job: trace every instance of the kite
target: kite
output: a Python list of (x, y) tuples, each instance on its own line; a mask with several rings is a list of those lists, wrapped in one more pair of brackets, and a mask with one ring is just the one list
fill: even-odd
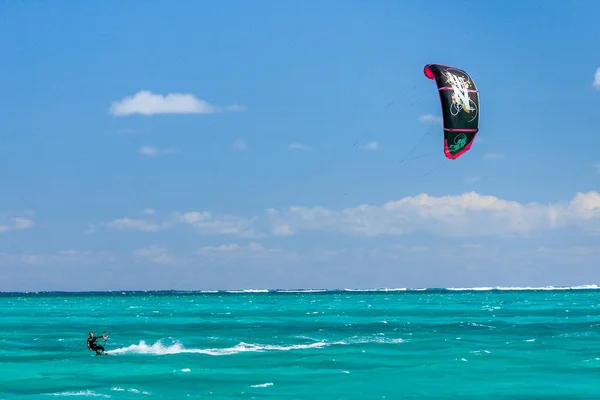
[(439, 64), (429, 64), (424, 67), (424, 73), (426, 77), (436, 82), (441, 102), (444, 137), (444, 152), (446, 157), (450, 159), (456, 159), (469, 150), (479, 130), (479, 97), (477, 88), (473, 80), (465, 71), (452, 67)]

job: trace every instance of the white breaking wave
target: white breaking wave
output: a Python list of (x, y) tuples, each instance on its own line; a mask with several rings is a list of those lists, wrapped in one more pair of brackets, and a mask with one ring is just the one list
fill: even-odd
[(253, 388), (262, 388), (266, 387), (273, 386), (273, 384), (272, 382), (268, 382), (268, 383), (253, 385), (250, 386)]
[(289, 351), (295, 350), (316, 349), (338, 345), (361, 344), (369, 343), (380, 344), (398, 344), (406, 342), (401, 338), (369, 337), (361, 337), (353, 336), (348, 342), (343, 340), (332, 342), (317, 341), (309, 344), (275, 345), (250, 344), (242, 342), (233, 347), (221, 348), (212, 348), (204, 349), (194, 348), (186, 349), (181, 343), (167, 344), (158, 341), (151, 345), (149, 345), (143, 340), (136, 344), (121, 348), (106, 351), (107, 354), (136, 354), (159, 355), (194, 354), (203, 354), (213, 356), (218, 356), (233, 355), (248, 352)]
[(600, 289), (600, 286), (593, 284), (588, 285), (568, 286), (554, 286), (532, 287), (504, 287), (500, 286), (478, 287), (459, 287), (437, 288), (407, 288), (403, 287), (397, 288), (359, 288), (329, 289), (279, 289), (275, 290), (263, 289), (231, 290), (225, 290), (224, 293), (266, 293), (270, 292), (277, 293), (308, 293), (331, 292), (362, 292), (366, 293), (373, 292), (394, 292), (417, 291), (447, 290), (454, 291), (481, 291), (504, 290), (509, 291), (532, 290), (583, 290)]
[(498, 287), (500, 286), (492, 287), (488, 287), (454, 288), (446, 288), (447, 290), (458, 291), (485, 291), (500, 290), (507, 291), (531, 291), (546, 290), (550, 291), (555, 290), (581, 290), (600, 289), (600, 286), (593, 284), (595, 285), (565, 286), (567, 287), (556, 286), (534, 287)]
[(87, 391), (78, 391), (66, 392), (54, 393), (50, 393), (47, 395), (58, 396), (76, 396), (95, 397), (99, 397), (110, 398), (111, 396), (94, 392), (90, 390), (85, 390)]
[(127, 391), (133, 393), (140, 393), (146, 395), (151, 395), (151, 393), (146, 391), (141, 391), (137, 389), (133, 388), (126, 389), (124, 388), (118, 387), (114, 387), (110, 390), (122, 392)]
[(284, 351), (310, 349), (327, 347), (333, 345), (345, 344), (345, 342), (336, 342), (328, 344), (322, 341), (310, 344), (284, 345), (267, 345), (249, 344), (242, 342), (235, 346), (227, 348), (193, 349), (186, 349), (182, 344), (178, 343), (170, 345), (165, 345), (159, 341), (151, 345), (146, 344), (142, 339), (138, 345), (134, 344), (127, 347), (106, 351), (107, 354), (140, 354), (163, 355), (186, 354), (184, 353), (199, 354), (204, 354), (213, 356), (232, 355), (247, 352)]

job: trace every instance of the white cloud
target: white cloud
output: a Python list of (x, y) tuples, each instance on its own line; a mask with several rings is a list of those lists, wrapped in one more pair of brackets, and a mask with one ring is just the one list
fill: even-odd
[(254, 231), (253, 225), (257, 220), (256, 217), (247, 219), (247, 218), (229, 215), (215, 216), (211, 213), (206, 211), (201, 212), (196, 211), (181, 213), (174, 213), (171, 219), (172, 222), (187, 224), (191, 226), (201, 233), (209, 235), (234, 235), (242, 237), (250, 237), (257, 238), (263, 236)]
[(283, 211), (272, 209), (268, 211), (272, 234), (289, 236), (300, 231), (318, 231), (368, 237), (404, 235), (416, 232), (424, 232), (453, 237), (530, 235), (543, 230), (554, 229), (569, 226), (578, 226), (592, 233), (600, 232), (600, 194), (596, 192), (578, 193), (570, 202), (554, 204), (522, 203), (471, 192), (460, 195), (436, 197), (425, 194), (388, 202), (381, 206), (364, 205), (340, 210), (333, 210), (321, 207), (293, 207)]
[(502, 159), (504, 158), (504, 154), (494, 153), (486, 153), (484, 156), (484, 158), (489, 159)]
[(14, 217), (9, 219), (4, 223), (0, 224), (0, 233), (19, 230), (24, 230), (29, 229), (35, 226), (35, 222), (31, 219), (22, 217)]
[(235, 140), (233, 145), (234, 149), (238, 150), (242, 150), (246, 148), (247, 146), (247, 144), (243, 139), (239, 138)]
[(600, 66), (596, 71), (594, 76), (594, 80), (592, 86), (599, 90), (600, 90)]
[(234, 105), (225, 107), (221, 107), (213, 105), (204, 100), (198, 98), (192, 94), (176, 93), (171, 93), (164, 96), (159, 94), (155, 94), (150, 91), (143, 90), (132, 96), (128, 96), (117, 102), (113, 102), (109, 111), (115, 116), (126, 116), (135, 114), (139, 114), (147, 116), (158, 114), (209, 114), (227, 111), (241, 111), (245, 109), (245, 106)]
[(160, 225), (140, 219), (125, 218), (121, 218), (112, 221), (106, 224), (108, 228), (118, 230), (134, 230), (146, 232), (155, 232), (159, 231)]
[(266, 215), (249, 217), (230, 215), (215, 215), (208, 211), (174, 212), (162, 221), (154, 222), (143, 219), (121, 218), (105, 224), (108, 228), (156, 232), (162, 229), (170, 229), (179, 225), (188, 225), (202, 235), (228, 235), (255, 239), (265, 237), (267, 232), (274, 236), (288, 237), (304, 231), (317, 231), (364, 237), (397, 236), (420, 232), (451, 237), (504, 236), (529, 236), (548, 230), (570, 227), (577, 227), (591, 234), (600, 234), (600, 194), (596, 192), (579, 193), (567, 202), (545, 204), (537, 203), (520, 203), (474, 192), (437, 197), (426, 194), (407, 197), (380, 205), (364, 205), (338, 210), (316, 206), (312, 207), (297, 206), (282, 210), (268, 209)]
[(470, 177), (464, 178), (464, 182), (468, 184), (471, 184), (477, 182), (481, 180), (481, 177), (477, 176), (474, 176)]
[(196, 253), (198, 256), (204, 259), (215, 259), (217, 258), (231, 260), (243, 260), (247, 262), (251, 260), (258, 260), (268, 258), (273, 258), (291, 260), (297, 260), (301, 258), (296, 252), (288, 252), (281, 249), (272, 248), (268, 248), (257, 242), (251, 242), (245, 245), (241, 245), (236, 243), (224, 244), (217, 246), (205, 246), (198, 249)]
[(309, 146), (298, 143), (293, 143), (288, 146), (288, 149), (295, 150), (309, 151), (313, 149)]
[(600, 174), (600, 163), (598, 163), (594, 165), (594, 167), (597, 173)]
[(291, 236), (295, 233), (294, 232), (291, 226), (288, 224), (282, 221), (274, 221), (271, 228), (272, 232), (275, 236)]
[(215, 246), (204, 246), (199, 248), (191, 254), (187, 253), (176, 255), (164, 247), (152, 246), (137, 249), (133, 251), (133, 256), (136, 262), (149, 262), (158, 264), (197, 263), (198, 259), (205, 261), (236, 261), (243, 260), (244, 262), (265, 260), (269, 259), (282, 261), (287, 260), (296, 260), (301, 258), (297, 253), (276, 248), (268, 248), (257, 242), (253, 241), (246, 244), (231, 243), (227, 243)]
[(363, 149), (372, 151), (375, 150), (379, 149), (380, 145), (379, 143), (375, 141), (373, 141), (366, 143), (363, 147)]
[(25, 264), (28, 265), (65, 265), (100, 264), (114, 261), (114, 256), (109, 252), (82, 251), (70, 249), (71, 250), (65, 250), (47, 253), (33, 253), (29, 252), (21, 253), (0, 253), (0, 264), (5, 265)]
[(151, 208), (147, 208), (143, 210), (142, 213), (146, 215), (155, 215), (156, 213), (157, 212), (153, 209)]
[(92, 235), (90, 234), (95, 234), (96, 230), (97, 229), (96, 224), (90, 223), (88, 223), (88, 227), (85, 232), (85, 234)]
[(143, 146), (139, 149), (139, 153), (146, 156), (150, 157), (154, 157), (162, 155), (171, 154), (179, 152), (179, 150), (174, 148), (167, 148), (161, 149), (150, 146)]
[(600, 247), (578, 246), (573, 246), (561, 248), (559, 247), (548, 247), (542, 246), (535, 249), (533, 253), (533, 257), (547, 259), (555, 261), (559, 258), (562, 262), (575, 263), (580, 263), (586, 260), (595, 259), (597, 260), (600, 256)]
[(439, 116), (438, 116), (431, 114), (424, 114), (419, 117), (419, 120), (422, 122), (435, 123), (441, 124), (442, 122), (442, 118)]
[[(249, 218), (231, 215), (214, 215), (210, 212), (206, 211), (192, 211), (188, 212), (175, 212), (165, 218), (161, 221), (151, 221), (147, 219), (138, 219), (126, 217), (113, 220), (103, 225), (110, 229), (117, 230), (128, 230), (146, 232), (156, 232), (171, 229), (177, 225), (188, 225), (194, 228), (198, 232), (204, 235), (228, 235), (251, 238), (259, 238), (265, 236), (255, 231), (254, 226), (258, 219), (257, 217)], [(146, 214), (155, 215), (148, 212), (150, 210), (145, 210)]]
[(151, 246), (147, 248), (136, 249), (133, 254), (136, 261), (148, 261), (153, 263), (162, 264), (171, 264), (177, 262), (177, 257), (171, 254), (167, 249), (155, 246)]

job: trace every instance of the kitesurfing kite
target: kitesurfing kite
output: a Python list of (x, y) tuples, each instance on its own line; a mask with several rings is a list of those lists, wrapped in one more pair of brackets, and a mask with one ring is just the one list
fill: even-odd
[(444, 152), (446, 157), (450, 159), (456, 159), (469, 150), (479, 130), (479, 99), (477, 87), (472, 79), (465, 71), (452, 67), (439, 64), (429, 64), (424, 67), (424, 73), (426, 77), (436, 82), (441, 102), (444, 137)]

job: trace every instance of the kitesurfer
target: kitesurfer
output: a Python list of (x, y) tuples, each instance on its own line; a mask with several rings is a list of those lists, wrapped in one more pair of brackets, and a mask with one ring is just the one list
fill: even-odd
[(89, 331), (89, 336), (87, 340), (87, 346), (89, 350), (95, 351), (97, 355), (98, 355), (102, 354), (98, 351), (102, 351), (103, 354), (105, 351), (104, 347), (97, 344), (96, 341), (101, 338), (105, 338), (109, 335), (106, 334), (100, 337), (95, 337), (92, 331)]

